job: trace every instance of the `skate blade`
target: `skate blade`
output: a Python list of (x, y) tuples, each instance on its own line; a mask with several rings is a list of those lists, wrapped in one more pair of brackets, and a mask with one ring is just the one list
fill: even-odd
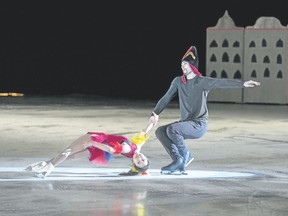
[(195, 158), (191, 158), (185, 165), (186, 168), (194, 159)]
[(33, 177), (35, 178), (39, 178), (44, 179), (46, 177), (46, 173), (35, 173)]
[(41, 161), (31, 164), (24, 168), (24, 171), (33, 172), (34, 172), (41, 169), (48, 164), (44, 161)]
[(163, 170), (162, 169), (161, 174), (166, 175), (186, 175), (188, 174), (184, 171), (181, 171), (177, 170), (173, 172), (167, 170)]

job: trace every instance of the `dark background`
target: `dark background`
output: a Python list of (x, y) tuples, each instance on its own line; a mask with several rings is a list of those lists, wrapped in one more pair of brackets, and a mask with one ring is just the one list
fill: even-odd
[(287, 0), (261, 1), (240, 1), (236, 0), (224, 1), (163, 0), (143, 1), (132, 0), (112, 1), (87, 1), (83, 0), (75, 1), (23, 1), (7, 1), (0, 2), (0, 92), (21, 92), (27, 95), (57, 95), (76, 94), (95, 95), (122, 98), (149, 99), (157, 99), (165, 93), (175, 75), (181, 75), (180, 62), (182, 56), (191, 45), (197, 46), (200, 59), (200, 71), (205, 75), (206, 28), (214, 26), (227, 10), (237, 27), (253, 26), (260, 16), (272, 16), (278, 18), (283, 25), (288, 25)]

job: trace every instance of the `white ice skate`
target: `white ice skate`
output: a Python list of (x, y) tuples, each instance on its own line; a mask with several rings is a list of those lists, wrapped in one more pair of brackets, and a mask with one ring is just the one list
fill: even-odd
[(47, 162), (43, 161), (38, 161), (38, 162), (31, 164), (24, 168), (25, 171), (32, 172), (38, 172), (36, 171), (46, 166), (47, 164)]
[(43, 178), (47, 176), (51, 173), (54, 168), (54, 166), (50, 161), (47, 165), (46, 163), (46, 166), (42, 167), (42, 168), (37, 170), (36, 172), (35, 170), (36, 173), (34, 177), (41, 178)]

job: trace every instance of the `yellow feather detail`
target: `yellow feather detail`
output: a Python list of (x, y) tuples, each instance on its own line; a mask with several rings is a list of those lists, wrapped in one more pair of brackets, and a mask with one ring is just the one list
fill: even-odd
[(149, 136), (147, 135), (143, 132), (140, 133), (135, 135), (130, 139), (131, 142), (137, 145), (141, 145), (145, 143), (146, 141), (147, 139), (148, 141)]
[(138, 172), (140, 171), (136, 170), (137, 169), (133, 166), (131, 166), (130, 169), (130, 171), (135, 172), (139, 173)]

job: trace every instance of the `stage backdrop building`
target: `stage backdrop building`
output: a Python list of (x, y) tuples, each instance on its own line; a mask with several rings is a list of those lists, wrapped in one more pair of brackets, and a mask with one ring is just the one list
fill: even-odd
[(288, 39), (288, 27), (282, 25), (278, 19), (273, 17), (262, 17), (258, 18), (254, 26), (240, 27), (236, 27), (233, 20), (226, 11), (224, 15), (218, 21), (215, 27), (207, 27), (206, 50), (206, 76), (218, 78), (224, 78), (244, 80), (248, 80), (253, 79), (261, 82), (261, 86), (255, 88), (231, 89), (216, 89), (210, 92), (208, 97), (208, 101), (213, 102), (257, 103), (284, 104), (288, 104), (288, 51), (287, 47)]

